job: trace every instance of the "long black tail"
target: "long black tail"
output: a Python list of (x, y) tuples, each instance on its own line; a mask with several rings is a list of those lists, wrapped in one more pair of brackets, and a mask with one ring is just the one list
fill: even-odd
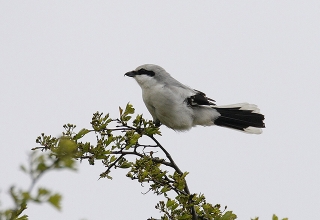
[(260, 113), (258, 108), (254, 105), (246, 103), (237, 104), (228, 106), (220, 106), (214, 107), (221, 115), (214, 122), (215, 125), (226, 127), (243, 131), (248, 133), (259, 134), (263, 132), (261, 128), (265, 128), (264, 119), (264, 115)]

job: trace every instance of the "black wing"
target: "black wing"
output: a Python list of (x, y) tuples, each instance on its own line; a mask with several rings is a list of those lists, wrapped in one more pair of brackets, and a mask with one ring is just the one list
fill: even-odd
[(215, 100), (208, 98), (205, 93), (201, 92), (202, 91), (195, 90), (197, 93), (194, 95), (187, 98), (186, 99), (187, 104), (190, 106), (194, 107), (204, 105), (215, 105)]

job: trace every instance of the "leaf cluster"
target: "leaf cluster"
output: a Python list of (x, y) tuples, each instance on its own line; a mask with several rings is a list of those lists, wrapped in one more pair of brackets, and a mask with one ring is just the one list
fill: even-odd
[[(87, 160), (90, 165), (96, 165), (98, 161), (103, 165), (104, 169), (99, 178), (103, 178), (112, 179), (111, 172), (117, 169), (127, 169), (127, 177), (138, 182), (143, 186), (148, 186), (148, 191), (164, 198), (158, 202), (154, 207), (161, 212), (160, 220), (181, 220), (185, 219), (200, 220), (233, 220), (238, 217), (231, 211), (226, 211), (227, 207), (221, 208), (220, 204), (213, 205), (207, 202), (204, 194), (191, 193), (186, 180), (188, 172), (182, 172), (167, 150), (163, 147), (155, 137), (161, 134), (160, 130), (152, 121), (144, 119), (141, 114), (133, 117), (134, 109), (130, 103), (123, 109), (119, 107), (119, 117), (115, 119), (110, 118), (109, 114), (105, 114), (98, 112), (94, 113), (91, 122), (91, 128), (83, 128), (76, 132), (76, 126), (72, 124), (65, 124), (61, 137), (57, 138), (50, 135), (41, 134), (35, 141), (39, 145), (31, 150), (50, 152), (33, 157), (31, 161), (29, 170), (22, 166), (21, 169), (30, 175), (32, 182), (28, 191), (16, 191), (14, 187), (10, 191), (11, 196), (15, 202), (16, 208), (7, 210), (0, 212), (0, 219), (27, 219), (27, 216), (22, 214), (30, 201), (40, 203), (48, 202), (59, 210), (61, 197), (59, 194), (55, 194), (44, 188), (39, 188), (36, 195), (32, 196), (31, 191), (35, 184), (42, 175), (50, 170), (65, 168), (74, 170), (77, 160), (81, 161)], [(94, 134), (95, 142), (85, 141), (90, 134)], [(153, 144), (148, 144), (140, 143), (147, 139)], [(279, 220), (274, 214), (273, 220)], [(150, 220), (156, 220), (156, 218), (151, 217)]]
[(33, 190), (35, 185), (42, 176), (49, 171), (64, 168), (75, 169), (75, 167), (66, 164), (62, 160), (47, 153), (40, 154), (36, 152), (32, 152), (29, 157), (29, 162), (28, 166), (20, 165), (20, 169), (28, 175), (29, 175), (31, 179), (31, 183), (28, 189), (24, 189), (13, 186), (10, 187), (9, 194), (12, 199), (14, 203), (14, 207), (3, 210), (0, 211), (0, 220), (4, 219), (11, 220), (27, 220), (29, 216), (23, 213), (27, 209), (27, 205), (31, 202), (40, 204), (47, 203), (51, 205), (58, 210), (61, 210), (61, 204), (60, 206), (62, 196), (58, 193), (54, 193), (50, 190), (43, 187), (38, 187), (34, 193)]
[[(110, 118), (109, 114), (105, 114), (98, 112), (94, 113), (91, 122), (91, 129), (84, 128), (75, 133), (75, 125), (69, 124), (64, 125), (65, 130), (61, 138), (57, 139), (51, 136), (41, 135), (36, 141), (41, 145), (35, 149), (48, 150), (56, 157), (68, 165), (71, 156), (75, 160), (88, 160), (89, 164), (93, 165), (100, 161), (106, 169), (100, 174), (100, 178), (105, 178), (112, 179), (111, 171), (119, 168), (128, 170), (126, 176), (144, 185), (148, 185), (148, 191), (164, 197), (165, 201), (160, 201), (155, 206), (162, 214), (161, 219), (216, 219), (233, 220), (237, 216), (230, 211), (220, 211), (220, 205), (214, 205), (207, 203), (203, 194), (190, 193), (186, 180), (187, 172), (182, 172), (166, 149), (159, 143), (155, 137), (157, 135), (161, 135), (159, 128), (151, 121), (147, 121), (140, 114), (133, 117), (134, 109), (131, 104), (127, 104), (125, 109), (119, 108), (119, 118), (115, 119)], [(89, 133), (93, 133), (96, 139), (95, 143), (83, 141)], [(148, 145), (140, 143), (142, 136), (149, 139), (154, 143)], [(159, 156), (160, 152), (164, 155), (166, 156)]]

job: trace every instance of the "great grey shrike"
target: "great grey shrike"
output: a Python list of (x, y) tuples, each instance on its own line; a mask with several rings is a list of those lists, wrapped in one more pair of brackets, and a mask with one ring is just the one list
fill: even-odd
[(206, 126), (216, 125), (243, 131), (247, 133), (260, 134), (265, 126), (264, 121), (264, 116), (256, 105), (245, 103), (241, 103), (232, 105), (220, 106), (216, 106), (215, 101), (209, 98), (202, 92), (193, 89), (181, 83), (175, 79), (161, 67), (153, 64), (146, 64), (138, 67), (133, 71), (126, 73), (126, 76), (134, 78), (142, 89), (142, 95), (144, 103), (152, 116), (155, 124), (159, 126), (163, 124), (172, 129), (178, 131), (186, 131), (197, 125)]

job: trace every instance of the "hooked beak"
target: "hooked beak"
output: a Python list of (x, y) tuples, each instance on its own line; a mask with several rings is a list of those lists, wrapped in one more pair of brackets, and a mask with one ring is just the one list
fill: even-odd
[(133, 71), (125, 73), (125, 76), (131, 77), (135, 77), (136, 75), (136, 71)]

